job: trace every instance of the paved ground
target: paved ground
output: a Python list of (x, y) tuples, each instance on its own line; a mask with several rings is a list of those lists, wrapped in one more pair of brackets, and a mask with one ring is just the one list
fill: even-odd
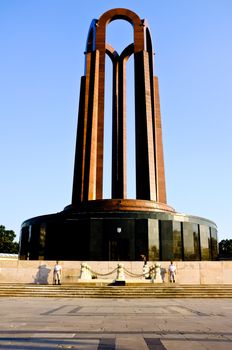
[(204, 349), (213, 350), (232, 349), (232, 299), (185, 299), (181, 300), (161, 299), (90, 299), (26, 298), (0, 298), (0, 349), (29, 350), (61, 349), (116, 350), (182, 350), (200, 350)]

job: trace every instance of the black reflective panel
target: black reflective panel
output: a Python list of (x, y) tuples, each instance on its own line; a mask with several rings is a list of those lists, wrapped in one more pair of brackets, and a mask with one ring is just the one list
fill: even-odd
[(45, 222), (44, 224), (42, 223), (40, 227), (39, 240), (39, 259), (43, 260), (45, 256), (45, 251), (46, 235), (46, 226)]
[(201, 254), (201, 260), (210, 260), (211, 258), (210, 249), (211, 251), (210, 242), (210, 229), (209, 227), (204, 225), (200, 225), (200, 236)]
[(171, 221), (167, 221), (164, 220), (160, 221), (160, 232), (161, 252), (161, 259), (164, 260), (171, 260), (174, 258), (173, 251), (173, 222)]
[(144, 219), (136, 219), (135, 222), (135, 231), (134, 235), (135, 239), (135, 259), (133, 260), (141, 260), (141, 255), (145, 255), (147, 260), (148, 256), (148, 220)]
[(215, 228), (211, 228), (211, 248), (212, 260), (216, 260), (218, 256), (218, 247), (217, 230)]
[(159, 229), (158, 220), (154, 220), (149, 219), (148, 222), (148, 249), (149, 247), (148, 257), (150, 261), (153, 260), (153, 261), (158, 260), (160, 259), (159, 254)]
[(38, 260), (39, 258), (39, 250), (40, 232), (40, 224), (36, 224), (38, 225), (31, 225), (29, 229), (29, 259), (32, 260)]
[(176, 221), (174, 221), (173, 224), (173, 258), (176, 260), (182, 260), (182, 242), (181, 227), (181, 223)]
[(20, 244), (19, 251), (19, 255), (21, 260), (27, 260), (28, 256), (29, 246), (29, 226), (23, 226), (21, 230)]
[(186, 222), (184, 222), (183, 225), (183, 235), (184, 255), (184, 260), (200, 260), (199, 238), (199, 231), (198, 224)]

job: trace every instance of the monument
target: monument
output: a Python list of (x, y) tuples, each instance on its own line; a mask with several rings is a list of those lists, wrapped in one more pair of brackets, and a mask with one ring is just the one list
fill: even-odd
[[(72, 260), (125, 261), (141, 260), (142, 254), (148, 260), (156, 261), (169, 260), (215, 260), (217, 256), (217, 226), (211, 221), (203, 218), (178, 213), (167, 204), (166, 193), (158, 80), (153, 71), (153, 50), (150, 30), (147, 22), (139, 18), (137, 14), (127, 9), (117, 8), (106, 12), (97, 20), (92, 21), (88, 34), (85, 55), (85, 73), (81, 80), (76, 149), (73, 182), (72, 203), (59, 213), (41, 216), (25, 220), (22, 225), (20, 243), (20, 259)], [(127, 198), (127, 169), (126, 151), (127, 147), (126, 132), (128, 128), (126, 110), (126, 74), (127, 62), (131, 55), (134, 60), (135, 139), (136, 177), (136, 199)], [(106, 62), (106, 54), (111, 59), (113, 75), (112, 84), (112, 161), (111, 199), (103, 199), (104, 112)], [(127, 21), (133, 26), (134, 41), (119, 54), (113, 47), (106, 42), (106, 29), (109, 22), (120, 19)]]

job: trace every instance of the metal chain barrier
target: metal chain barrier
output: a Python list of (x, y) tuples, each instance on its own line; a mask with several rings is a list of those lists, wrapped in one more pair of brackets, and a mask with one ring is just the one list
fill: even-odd
[[(124, 267), (123, 269), (126, 274), (132, 277), (143, 277), (149, 272), (145, 272), (141, 274), (136, 274), (128, 270)], [(116, 268), (110, 272), (108, 273), (102, 274), (104, 273), (100, 273), (93, 271), (90, 267), (88, 270), (93, 274), (99, 276), (107, 276), (112, 274), (117, 271), (118, 268)]]
[(124, 267), (124, 270), (126, 274), (132, 277), (143, 277), (149, 272), (145, 272), (141, 274), (136, 274), (128, 270)]
[(98, 273), (94, 271), (90, 268), (87, 269), (94, 275), (101, 276), (107, 276), (112, 274), (117, 271), (117, 268), (116, 268), (110, 272), (108, 273), (102, 274), (104, 273)]
[(83, 279), (88, 279), (94, 276), (102, 276), (102, 277), (111, 275), (117, 272), (117, 279), (121, 272), (121, 276), (120, 277), (124, 279), (125, 278), (123, 274), (125, 273), (127, 275), (131, 277), (138, 278), (144, 277), (147, 278), (150, 276), (150, 278), (153, 276), (153, 278), (156, 277), (152, 275), (157, 275), (156, 274), (156, 265), (153, 266), (153, 265), (149, 267), (146, 265), (147, 269), (146, 270), (144, 269), (143, 273), (139, 274), (138, 273), (134, 273), (125, 268), (123, 264), (118, 264), (118, 266), (116, 268), (109, 272), (105, 273), (100, 273), (93, 270), (91, 268), (88, 264), (84, 263), (82, 265), (82, 271), (84, 276)]

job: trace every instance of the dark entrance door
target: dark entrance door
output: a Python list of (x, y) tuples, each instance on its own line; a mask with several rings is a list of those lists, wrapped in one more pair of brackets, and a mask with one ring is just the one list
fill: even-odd
[(113, 238), (109, 240), (109, 260), (112, 261), (123, 261), (129, 260), (129, 240), (127, 239), (117, 238)]

